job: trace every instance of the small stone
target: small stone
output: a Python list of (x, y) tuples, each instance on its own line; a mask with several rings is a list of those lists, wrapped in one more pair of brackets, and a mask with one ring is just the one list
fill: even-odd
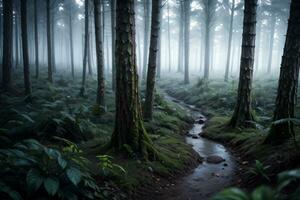
[(223, 166), (225, 166), (225, 167), (229, 165), (226, 163), (224, 163)]
[(199, 124), (204, 124), (205, 122), (205, 120), (201, 119), (200, 119), (196, 122)]
[(213, 164), (217, 164), (221, 163), (225, 161), (225, 159), (220, 156), (216, 155), (211, 155), (213, 156), (208, 156), (206, 159), (207, 162)]
[(192, 138), (195, 139), (199, 139), (199, 136), (197, 135), (193, 135)]

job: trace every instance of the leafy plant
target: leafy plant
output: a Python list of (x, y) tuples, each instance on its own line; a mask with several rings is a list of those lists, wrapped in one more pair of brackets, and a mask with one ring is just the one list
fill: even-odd
[(96, 156), (99, 160), (98, 164), (97, 164), (101, 169), (104, 175), (115, 174), (120, 172), (122, 173), (126, 173), (125, 169), (119, 165), (115, 164), (110, 160), (114, 159), (110, 156), (106, 155), (99, 155), (101, 156)]
[(278, 180), (277, 187), (274, 189), (270, 187), (266, 186), (260, 186), (252, 191), (251, 193), (246, 192), (238, 188), (229, 188), (224, 190), (211, 199), (213, 200), (283, 200), (281, 199), (295, 200), (299, 199), (300, 194), (300, 190), (299, 187), (295, 190), (290, 192), (286, 194), (282, 191), (288, 186), (293, 184), (291, 183), (299, 183), (300, 177), (300, 169), (294, 169), (296, 170), (287, 171), (283, 172), (278, 175)]
[(1, 183), (0, 197), (4, 196), (8, 196), (14, 199), (21, 199), (25, 198), (36, 199), (44, 196), (53, 197), (60, 199), (75, 199), (79, 198), (90, 199), (96, 198), (101, 196), (101, 190), (92, 176), (87, 165), (88, 161), (80, 154), (80, 151), (74, 151), (74, 147), (69, 147), (61, 151), (57, 149), (47, 147), (32, 139), (28, 139), (15, 144), (12, 148), (0, 150)]
[(257, 176), (261, 176), (263, 178), (268, 181), (270, 181), (270, 179), (266, 172), (270, 167), (269, 165), (265, 166), (259, 161), (257, 159), (255, 162), (255, 167), (250, 170), (250, 174), (251, 173)]

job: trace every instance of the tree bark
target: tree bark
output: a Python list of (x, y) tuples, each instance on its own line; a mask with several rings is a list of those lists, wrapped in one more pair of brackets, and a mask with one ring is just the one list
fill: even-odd
[(46, 1), (47, 19), (47, 40), (48, 56), (48, 81), (51, 83), (53, 83), (53, 76), (52, 55), (52, 44), (51, 39), (52, 41), (51, 34), (51, 24), (50, 20), (51, 15), (50, 0), (48, 0)]
[(88, 52), (87, 51), (88, 56), (87, 54), (88, 64), (88, 75), (91, 76), (92, 76), (93, 72), (92, 74), (92, 70), (91, 55), (91, 46), (90, 41), (91, 43), (90, 39), (91, 41), (91, 33), (89, 33), (89, 37), (87, 50)]
[(75, 78), (75, 74), (74, 59), (74, 53), (73, 36), (73, 26), (72, 21), (73, 23), (72, 16), (72, 5), (70, 5), (69, 12), (69, 38), (70, 42), (69, 40), (70, 46), (70, 54), (71, 68), (72, 76), (73, 80)]
[(229, 35), (228, 44), (227, 59), (225, 75), (225, 81), (227, 82), (229, 78), (230, 63), (231, 55), (232, 43), (233, 27), (234, 12), (235, 6), (235, 0), (232, 1), (231, 13), (230, 20)]
[(274, 13), (271, 18), (271, 25), (270, 23), (271, 28), (269, 29), (271, 29), (270, 38), (271, 36), (269, 46), (268, 65), (268, 67), (267, 71), (269, 75), (271, 73), (272, 63), (273, 54), (274, 38), (275, 34), (276, 20), (276, 16), (274, 16)]
[(35, 42), (35, 59), (36, 75), (37, 80), (39, 76), (39, 48), (38, 31), (38, 21), (37, 0), (34, 0), (34, 26)]
[(3, 0), (3, 49), (4, 49), (3, 53), (2, 80), (3, 89), (6, 91), (10, 90), (12, 86), (12, 62), (13, 56), (12, 52), (13, 40), (13, 1), (11, 0)]
[(247, 127), (253, 125), (251, 123), (254, 119), (253, 112), (251, 106), (251, 94), (253, 74), (253, 70), (255, 50), (255, 45), (256, 23), (256, 16), (257, 0), (245, 0), (244, 20), (243, 25), (243, 33), (242, 48), (240, 70), (239, 83), (237, 100), (234, 113), (231, 119), (230, 124), (231, 127), (243, 126)]
[(184, 53), (183, 49), (184, 43), (184, 8), (183, 3), (184, 2), (180, 1), (180, 16), (179, 29), (178, 52), (178, 65), (177, 72), (183, 72), (183, 61)]
[(105, 92), (105, 88), (104, 73), (104, 69), (103, 50), (103, 46), (101, 24), (101, 5), (99, 0), (94, 0), (94, 13), (95, 33), (96, 50), (97, 68), (97, 78), (98, 82), (97, 95), (96, 103), (104, 108), (105, 104), (104, 98)]
[(189, 79), (189, 51), (190, 47), (189, 43), (190, 25), (190, 0), (185, 0), (184, 3), (184, 9), (185, 21), (184, 26), (185, 24), (184, 31), (184, 61), (185, 59), (184, 66), (184, 82), (185, 84), (189, 84), (190, 80)]
[(170, 33), (170, 19), (169, 14), (170, 16), (169, 0), (167, 2), (167, 10), (168, 18), (167, 16), (168, 31), (168, 59), (169, 63), (168, 61), (169, 67), (169, 72), (171, 72), (171, 64), (172, 66), (171, 57), (171, 41), (170, 36), (171, 38)]
[(155, 159), (157, 153), (154, 148), (152, 142), (148, 136), (143, 124), (138, 88), (138, 80), (136, 63), (135, 40), (135, 21), (134, 0), (117, 0), (116, 7), (117, 7), (116, 22), (116, 65), (118, 66), (116, 69), (117, 86), (116, 91), (116, 110), (115, 127), (111, 141), (112, 148), (120, 152), (122, 151), (128, 155), (128, 151), (132, 151), (146, 159)]
[(144, 35), (144, 45), (143, 60), (143, 64), (142, 79), (145, 80), (146, 80), (147, 69), (148, 53), (149, 43), (150, 33), (150, 17), (151, 13), (150, 6), (150, 0), (144, 0)]
[[(116, 0), (111, 0), (111, 28), (112, 46), (112, 51), (111, 49), (112, 55), (112, 87), (113, 91), (115, 90), (116, 86), (116, 75), (115, 52), (115, 40), (116, 36), (115, 32), (116, 20)], [(142, 66), (140, 65), (139, 67), (141, 68)], [(139, 51), (139, 55), (140, 57), (140, 53)]]
[(86, 75), (88, 51), (89, 35), (89, 0), (85, 0), (85, 30), (84, 43), (84, 47), (83, 64), (82, 82), (81, 86), (80, 95), (81, 96), (85, 96)]
[(155, 82), (155, 78), (157, 62), (158, 42), (159, 38), (160, 28), (160, 21), (161, 4), (161, 0), (153, 0), (152, 6), (151, 33), (150, 43), (149, 54), (148, 68), (147, 75), (146, 96), (144, 107), (144, 119), (151, 120), (152, 120), (153, 110), (154, 94)]
[(21, 21), (22, 39), (23, 57), (24, 72), (24, 76), (25, 94), (27, 95), (31, 95), (31, 88), (30, 75), (29, 62), (28, 47), (28, 43), (27, 24), (27, 0), (22, 0), (21, 3)]
[(20, 4), (16, 3), (15, 6), (15, 68), (18, 68), (19, 64), (19, 22), (18, 17), (19, 19), (18, 15), (19, 11), (18, 13), (18, 5)]
[[(281, 63), (281, 67), (277, 95), (273, 120), (275, 122), (279, 120), (295, 118), (295, 109), (297, 98), (298, 83), (300, 62), (299, 56), (300, 54), (300, 30), (299, 26), (300, 12), (299, 13), (300, 6), (300, 2), (296, 0), (292, 0), (291, 3), (287, 34), (285, 44), (284, 51)], [(291, 137), (295, 134), (294, 131), (294, 125), (292, 121), (288, 120), (282, 123), (274, 123), (270, 129), (270, 133), (266, 139), (266, 143), (276, 144), (283, 143), (286, 139)]]
[(205, 25), (206, 26), (205, 33), (205, 48), (204, 67), (204, 79), (209, 79), (210, 65), (210, 50), (211, 52), (210, 45), (210, 38), (211, 14), (211, 0), (206, 0), (205, 11), (206, 18)]
[[(161, 60), (162, 44), (161, 40), (162, 36), (162, 29), (161, 26), (159, 30), (158, 41), (158, 45), (157, 60), (157, 78), (160, 79), (161, 77), (161, 66), (162, 58)], [(163, 15), (162, 14), (162, 10), (160, 10), (159, 22), (162, 23), (162, 19)]]

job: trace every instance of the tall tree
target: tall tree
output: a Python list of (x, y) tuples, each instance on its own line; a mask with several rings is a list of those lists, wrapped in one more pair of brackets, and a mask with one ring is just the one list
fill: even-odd
[(142, 79), (145, 80), (146, 80), (147, 68), (148, 55), (148, 51), (150, 35), (150, 17), (151, 13), (150, 6), (150, 0), (144, 0), (144, 43), (143, 60), (143, 61)]
[(274, 41), (275, 31), (276, 21), (276, 17), (275, 15), (271, 15), (270, 30), (270, 35), (269, 48), (268, 63), (267, 70), (268, 74), (271, 73), (272, 64), (273, 54)]
[(232, 3), (230, 11), (231, 11), (230, 18), (229, 36), (228, 42), (227, 59), (225, 75), (225, 81), (228, 81), (229, 75), (230, 64), (231, 52), (232, 44), (233, 28), (234, 11), (235, 9), (235, 0), (233, 0)]
[(153, 0), (152, 5), (151, 29), (150, 47), (149, 52), (148, 70), (147, 75), (146, 96), (144, 107), (144, 119), (151, 120), (152, 120), (153, 110), (154, 94), (155, 82), (155, 78), (157, 62), (157, 57), (160, 28), (160, 21), (161, 4), (161, 0)]
[(37, 0), (34, 0), (34, 27), (35, 43), (35, 60), (36, 74), (36, 78), (40, 77), (39, 76), (39, 48), (38, 31), (38, 15), (37, 4)]
[[(279, 80), (279, 84), (277, 94), (276, 105), (273, 120), (276, 121), (286, 119), (290, 119), (295, 118), (295, 108), (297, 97), (298, 83), (300, 62), (300, 28), (299, 24), (300, 14), (299, 10), (300, 8), (300, 1), (296, 0), (292, 0), (290, 8), (290, 14), (286, 39), (285, 44), (284, 51), (281, 63), (281, 68)], [(288, 120), (279, 123), (273, 123), (273, 124), (270, 130), (270, 133), (266, 139), (266, 143), (280, 143), (284, 142), (286, 138), (290, 138), (294, 133), (294, 125), (292, 121)]]
[(75, 74), (74, 57), (74, 52), (73, 35), (73, 19), (72, 19), (73, 17), (72, 12), (73, 14), (72, 4), (70, 4), (69, 7), (68, 17), (69, 31), (69, 38), (70, 42), (69, 40), (70, 48), (70, 55), (71, 67), (72, 77), (74, 80)]
[(19, 64), (19, 2), (15, 2), (15, 68), (18, 68)]
[(117, 64), (116, 73), (117, 86), (116, 89), (116, 107), (115, 128), (112, 136), (111, 143), (112, 148), (118, 151), (121, 151), (129, 147), (133, 151), (147, 159), (155, 158), (156, 152), (150, 139), (144, 127), (141, 111), (138, 88), (138, 79), (136, 62), (135, 41), (135, 21), (134, 0), (117, 0), (116, 7), (117, 10), (116, 15), (116, 66)]
[[(111, 28), (112, 46), (112, 50), (111, 48), (112, 54), (112, 89), (115, 90), (116, 86), (116, 75), (115, 52), (115, 35), (116, 17), (116, 13), (115, 15), (116, 9), (116, 0), (111, 0)], [(141, 67), (141, 66), (142, 65), (138, 66)]]
[(183, 56), (184, 50), (183, 52), (184, 40), (184, 10), (183, 1), (179, 1), (180, 7), (179, 6), (180, 11), (179, 18), (179, 34), (178, 51), (178, 63), (177, 72), (182, 72), (183, 70), (183, 60), (184, 54)]
[(169, 1), (171, 0), (168, 0), (167, 3), (167, 16), (168, 14), (167, 18), (168, 34), (168, 60), (169, 68), (169, 72), (171, 72), (171, 64), (172, 66), (171, 59), (171, 41), (170, 36), (171, 38), (170, 33), (170, 4), (169, 6), (170, 2)]
[(95, 33), (96, 49), (97, 69), (97, 78), (98, 82), (97, 95), (96, 103), (101, 106), (104, 107), (105, 105), (104, 98), (105, 90), (104, 73), (104, 69), (103, 50), (103, 46), (101, 24), (101, 5), (99, 0), (94, 0), (94, 13)]
[(87, 67), (88, 51), (89, 45), (88, 47), (89, 39), (89, 0), (85, 0), (85, 28), (84, 43), (84, 47), (83, 64), (82, 82), (81, 86), (80, 95), (80, 96), (84, 96), (85, 95), (86, 75)]
[(184, 82), (185, 84), (189, 84), (190, 80), (189, 79), (189, 51), (190, 47), (189, 43), (190, 37), (189, 38), (190, 30), (190, 0), (185, 0), (184, 3), (184, 16), (185, 20), (184, 35), (184, 71)]
[(30, 74), (29, 61), (28, 46), (28, 42), (27, 23), (27, 0), (22, 0), (21, 3), (21, 21), (22, 39), (23, 58), (23, 62), (24, 68), (23, 67), (24, 72), (24, 76), (25, 94), (27, 95), (31, 95), (31, 89)]
[(3, 64), (2, 68), (3, 72), (2, 74), (2, 78), (3, 84), (2, 82), (3, 88), (4, 90), (8, 91), (11, 89), (12, 83), (12, 78), (11, 80), (12, 72), (12, 57), (13, 33), (13, 1), (11, 0), (3, 0), (3, 50), (4, 48), (3, 55), (3, 60), (2, 64)]
[(214, 0), (203, 0), (204, 4), (205, 20), (205, 47), (204, 66), (204, 78), (207, 79), (209, 78), (209, 74), (211, 65), (210, 63), (211, 55), (210, 57), (211, 49), (211, 34), (212, 20), (214, 12), (215, 12), (214, 7)]
[(46, 3), (47, 21), (47, 45), (48, 53), (47, 57), (48, 61), (48, 81), (51, 83), (53, 83), (53, 76), (52, 55), (52, 44), (51, 39), (52, 41), (51, 34), (51, 19), (50, 21), (51, 17), (51, 11), (50, 0), (47, 0)]
[[(161, 77), (161, 64), (162, 58), (161, 60), (162, 44), (162, 40), (161, 42), (162, 34), (162, 28), (159, 29), (158, 41), (158, 45), (157, 60), (157, 78), (160, 79)], [(160, 11), (159, 22), (162, 23), (163, 15), (162, 16), (162, 11)]]
[(253, 72), (255, 45), (256, 23), (256, 16), (257, 0), (245, 0), (244, 18), (243, 25), (243, 31), (242, 48), (240, 68), (239, 84), (238, 89), (238, 93), (237, 100), (234, 112), (230, 122), (230, 126), (234, 127), (241, 126), (249, 126), (249, 121), (254, 121), (253, 112), (251, 106), (251, 94), (252, 86)]

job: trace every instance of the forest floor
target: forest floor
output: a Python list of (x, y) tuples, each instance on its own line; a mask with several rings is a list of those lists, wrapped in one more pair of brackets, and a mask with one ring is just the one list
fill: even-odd
[[(108, 83), (105, 95), (106, 107), (106, 112), (102, 113), (100, 108), (95, 105), (97, 81), (95, 77), (88, 76), (86, 87), (86, 96), (82, 97), (78, 96), (80, 89), (80, 81), (75, 81), (69, 77), (55, 76), (55, 80), (53, 85), (46, 82), (46, 76), (41, 76), (38, 80), (32, 79), (33, 94), (31, 98), (25, 97), (23, 93), (23, 84), (22, 79), (15, 79), (13, 93), (0, 93), (0, 134), (7, 137), (1, 137), (0, 149), (12, 149), (21, 142), (28, 139), (35, 139), (46, 147), (51, 147), (63, 154), (65, 148), (78, 148), (81, 157), (88, 160), (86, 166), (87, 170), (97, 181), (103, 190), (102, 195), (107, 199), (140, 198), (151, 191), (155, 185), (157, 192), (171, 186), (174, 179), (186, 173), (197, 166), (202, 159), (193, 151), (190, 145), (186, 144), (184, 134), (194, 122), (193, 117), (175, 103), (164, 99), (159, 93), (155, 95), (154, 118), (151, 122), (145, 122), (145, 126), (149, 135), (158, 151), (164, 156), (164, 162), (140, 160), (133, 152), (127, 151), (125, 155), (119, 155), (105, 149), (109, 142), (114, 126), (114, 92), (109, 89), (110, 84)], [(21, 174), (15, 174), (21, 179), (26, 180), (26, 173), (36, 166), (27, 166)], [(16, 191), (23, 195), (29, 195), (30, 199), (40, 198), (29, 194), (26, 190)], [(61, 145), (56, 138), (64, 138), (69, 146)], [(6, 178), (10, 182), (11, 178), (5, 172), (1, 172)], [(104, 155), (108, 155), (109, 161), (102, 157)], [(11, 163), (13, 169), (17, 164)], [(16, 76), (22, 77), (21, 73)]]
[[(277, 80), (273, 79), (259, 79), (254, 81), (253, 92), (253, 107), (256, 121), (254, 124), (255, 128), (241, 129), (242, 128), (232, 129), (227, 126), (233, 111), (237, 93), (237, 81), (233, 81), (226, 83), (223, 81), (205, 81), (201, 79), (196, 79), (188, 86), (185, 85), (173, 84), (181, 80), (177, 78), (172, 79), (166, 80), (160, 82), (160, 87), (167, 91), (168, 94), (188, 104), (194, 105), (201, 110), (204, 115), (208, 117), (208, 122), (206, 123), (202, 137), (217, 141), (232, 149), (234, 154), (237, 155), (238, 168), (237, 172), (239, 178), (238, 183), (241, 187), (250, 189), (258, 185), (275, 183), (278, 173), (283, 171), (300, 167), (300, 149), (299, 145), (300, 139), (300, 128), (296, 127), (295, 136), (280, 146), (274, 146), (262, 144), (268, 132), (272, 121), (272, 117), (275, 104), (277, 84)], [(296, 118), (300, 119), (300, 105), (298, 104), (296, 108)]]
[[(217, 165), (209, 165), (206, 161), (208, 154), (200, 154), (195, 147), (195, 143), (204, 141), (208, 138), (221, 144), (212, 142), (213, 149), (221, 148), (225, 159), (227, 154), (233, 155), (235, 163), (232, 167), (227, 159), (226, 168), (234, 170), (229, 179), (225, 177), (226, 186), (233, 185), (240, 185), (247, 188), (251, 188), (259, 184), (271, 184), (279, 172), (299, 166), (300, 156), (299, 148), (295, 146), (295, 141), (290, 140), (283, 144), (280, 148), (261, 144), (267, 133), (271, 122), (276, 92), (277, 80), (255, 81), (254, 87), (253, 104), (256, 115), (256, 129), (228, 129), (226, 125), (232, 113), (235, 101), (237, 82), (210, 81), (195, 80), (189, 85), (183, 85), (178, 77), (170, 78), (158, 81), (159, 87), (155, 96), (154, 113), (154, 119), (150, 122), (145, 122), (145, 126), (155, 146), (165, 158), (163, 162), (141, 160), (127, 148), (126, 156), (117, 154), (105, 148), (109, 142), (114, 126), (114, 92), (109, 88), (111, 83), (107, 82), (105, 114), (95, 103), (97, 82), (95, 77), (88, 76), (86, 87), (86, 96), (82, 97), (78, 96), (80, 89), (80, 78), (74, 79), (56, 75), (54, 85), (45, 82), (46, 76), (42, 75), (39, 80), (32, 79), (33, 93), (32, 98), (24, 97), (22, 79), (15, 78), (14, 93), (0, 93), (0, 150), (12, 149), (25, 139), (34, 139), (40, 142), (46, 148), (52, 148), (64, 154), (66, 148), (74, 148), (86, 164), (80, 169), (95, 178), (96, 182), (100, 185), (102, 197), (109, 199), (161, 199), (174, 199), (175, 191), (187, 191), (181, 183), (199, 168), (196, 184), (200, 181), (199, 173), (204, 169), (208, 169), (206, 174), (220, 180), (220, 174), (210, 170), (224, 170), (223, 161)], [(19, 193), (31, 199), (38, 199), (40, 194), (27, 191), (23, 181), (11, 183), (11, 174), (10, 170), (0, 172), (3, 181), (7, 180), (14, 188), (21, 183)], [(199, 117), (191, 107), (186, 107), (185, 103), (197, 107), (196, 112), (204, 114), (208, 119), (201, 137), (189, 135)], [(26, 165), (21, 172), (15, 173), (15, 180), (26, 180), (26, 175), (35, 165)], [(221, 189), (215, 189), (201, 188), (208, 191), (205, 198), (210, 197)], [(9, 165), (12, 171), (16, 168), (20, 168), (19, 163), (14, 162)], [(57, 142), (57, 138), (65, 138), (67, 145)], [(296, 142), (300, 140), (299, 129), (297, 128)], [(300, 116), (300, 104), (296, 112), (298, 119)], [(196, 188), (195, 194), (203, 193), (200, 189)], [(141, 98), (144, 98), (144, 87), (142, 87)], [(7, 166), (6, 162), (0, 162), (0, 166)], [(79, 198), (82, 193), (74, 192)], [(257, 161), (263, 165), (260, 170)], [(57, 190), (64, 193), (64, 187)], [(22, 77), (21, 73), (15, 77)]]

